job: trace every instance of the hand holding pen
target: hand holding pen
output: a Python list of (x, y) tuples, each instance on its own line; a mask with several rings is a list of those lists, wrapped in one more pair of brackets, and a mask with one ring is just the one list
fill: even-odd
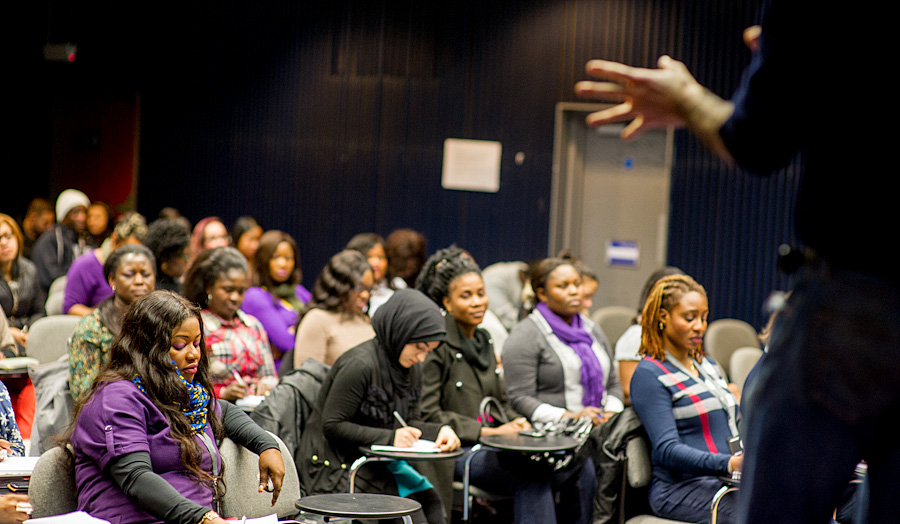
[(393, 444), (396, 447), (411, 447), (421, 436), (422, 432), (418, 429), (407, 425), (404, 420), (396, 410), (392, 413), (399, 423), (401, 427), (395, 430)]

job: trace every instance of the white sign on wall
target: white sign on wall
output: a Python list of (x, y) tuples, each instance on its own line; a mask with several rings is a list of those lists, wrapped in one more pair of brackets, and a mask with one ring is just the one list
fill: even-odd
[(446, 189), (488, 192), (498, 192), (500, 185), (500, 166), (502, 147), (500, 142), (493, 141), (447, 138), (444, 143), (442, 179), (442, 187)]

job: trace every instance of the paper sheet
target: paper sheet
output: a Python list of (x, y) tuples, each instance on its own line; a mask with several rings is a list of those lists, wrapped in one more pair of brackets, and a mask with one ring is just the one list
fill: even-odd
[(386, 445), (372, 445), (371, 448), (374, 451), (384, 451), (406, 453), (440, 453), (440, 449), (436, 447), (435, 441), (420, 439), (410, 447), (398, 447)]

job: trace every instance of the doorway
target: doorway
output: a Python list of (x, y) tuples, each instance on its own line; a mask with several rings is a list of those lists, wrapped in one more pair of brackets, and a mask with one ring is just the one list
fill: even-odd
[(549, 243), (549, 254), (555, 255), (565, 248), (581, 259), (598, 275), (599, 286), (593, 301), (593, 308), (615, 305), (637, 308), (638, 296), (645, 281), (652, 273), (666, 264), (671, 168), (673, 152), (673, 133), (671, 129), (645, 132), (638, 140), (625, 142), (618, 136), (625, 125), (612, 125), (590, 130), (583, 121), (589, 113), (610, 106), (605, 104), (559, 103), (556, 110), (553, 175)]

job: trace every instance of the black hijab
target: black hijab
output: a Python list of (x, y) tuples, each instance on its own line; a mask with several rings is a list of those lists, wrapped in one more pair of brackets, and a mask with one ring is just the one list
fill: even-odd
[(377, 414), (388, 423), (394, 409), (406, 417), (411, 414), (418, 400), (421, 386), (419, 366), (405, 368), (398, 361), (404, 346), (411, 343), (428, 342), (443, 342), (446, 337), (446, 329), (444, 320), (436, 304), (422, 293), (415, 290), (403, 289), (395, 292), (387, 302), (378, 308), (372, 319), (372, 325), (375, 332), (376, 355), (379, 367), (380, 391), (375, 394), (387, 400), (388, 412)]

